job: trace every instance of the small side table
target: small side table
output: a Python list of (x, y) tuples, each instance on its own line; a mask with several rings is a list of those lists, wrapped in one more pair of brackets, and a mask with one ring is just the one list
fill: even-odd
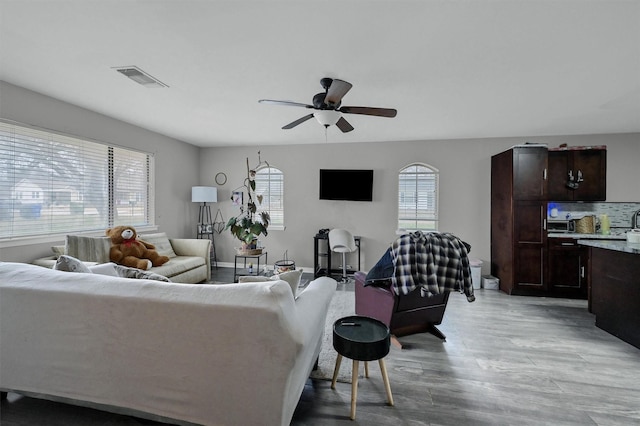
[(384, 358), (390, 351), (390, 332), (388, 327), (382, 322), (372, 318), (360, 316), (349, 316), (337, 320), (333, 326), (333, 345), (338, 354), (336, 361), (331, 388), (334, 389), (343, 356), (352, 359), (353, 363), (352, 370), (352, 386), (350, 419), (355, 420), (357, 395), (359, 361), (365, 361), (365, 378), (369, 377), (367, 361), (378, 360), (386, 392), (389, 406), (394, 404)]
[[(262, 253), (253, 255), (245, 254), (235, 254), (234, 265), (234, 282), (237, 282), (239, 276), (253, 275), (257, 276), (260, 272), (260, 260), (263, 255), (264, 257), (264, 265), (268, 264), (267, 263), (267, 252), (263, 251)], [(247, 268), (247, 259), (255, 259), (256, 264), (253, 271), (249, 271)], [(243, 269), (238, 270), (238, 260), (243, 258)]]

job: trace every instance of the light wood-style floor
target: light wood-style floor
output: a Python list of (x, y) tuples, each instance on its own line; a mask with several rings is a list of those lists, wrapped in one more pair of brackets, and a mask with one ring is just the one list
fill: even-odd
[[(377, 363), (370, 363), (370, 379), (360, 379), (356, 421), (349, 420), (351, 384), (337, 382), (335, 391), (330, 388), (330, 382), (309, 380), (292, 421), (292, 425), (609, 425), (640, 424), (640, 350), (595, 327), (593, 316), (587, 312), (586, 301), (562, 299), (508, 296), (495, 290), (477, 290), (477, 301), (469, 304), (463, 295), (452, 293), (441, 329), (447, 336), (446, 343), (427, 333), (399, 338), (405, 346), (402, 350), (393, 348), (386, 360), (395, 406), (386, 406), (385, 391)], [(154, 422), (9, 394), (9, 400), (2, 403), (0, 417), (1, 426), (49, 425), (54, 426), (80, 425), (85, 426), (157, 425)], [(229, 272), (221, 269), (218, 273), (221, 278)]]

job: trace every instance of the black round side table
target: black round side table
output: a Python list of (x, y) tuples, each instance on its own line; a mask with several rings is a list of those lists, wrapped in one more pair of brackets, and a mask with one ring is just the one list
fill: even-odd
[(343, 356), (353, 360), (352, 372), (351, 410), (350, 419), (355, 420), (357, 395), (359, 361), (365, 361), (365, 378), (369, 377), (367, 361), (378, 360), (387, 395), (388, 405), (394, 405), (384, 358), (390, 352), (390, 330), (384, 323), (372, 318), (360, 316), (349, 316), (337, 320), (333, 326), (333, 345), (338, 354), (336, 361), (331, 388), (334, 389)]

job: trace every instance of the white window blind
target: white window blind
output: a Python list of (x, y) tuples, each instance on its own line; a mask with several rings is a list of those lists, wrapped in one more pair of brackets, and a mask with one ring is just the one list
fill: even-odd
[(399, 177), (398, 202), (398, 229), (402, 231), (411, 231), (415, 230), (430, 231), (436, 231), (438, 227), (438, 171), (430, 166), (419, 164), (412, 164), (400, 170)]
[(270, 227), (277, 228), (284, 228), (284, 175), (282, 171), (272, 166), (265, 166), (256, 170), (256, 175), (255, 179), (256, 185), (256, 194), (263, 196), (262, 203), (257, 205), (257, 212), (266, 211), (270, 214), (271, 222)]
[(151, 225), (152, 219), (150, 204), (150, 180), (153, 161), (152, 155), (20, 125), (0, 121), (0, 240), (7, 240), (12, 238), (77, 232), (100, 231), (117, 224), (129, 224), (135, 226)]

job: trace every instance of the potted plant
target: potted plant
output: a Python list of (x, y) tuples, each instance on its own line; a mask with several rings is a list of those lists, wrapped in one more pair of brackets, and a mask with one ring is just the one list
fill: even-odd
[[(242, 253), (258, 254), (262, 250), (256, 248), (256, 242), (259, 235), (268, 236), (267, 228), (270, 222), (270, 217), (268, 212), (261, 212), (258, 214), (259, 220), (256, 220), (257, 206), (256, 202), (261, 205), (263, 196), (255, 194), (255, 189), (256, 185), (255, 180), (256, 171), (249, 168), (248, 157), (246, 165), (247, 169), (247, 176), (242, 187), (247, 196), (246, 205), (243, 201), (240, 205), (240, 215), (230, 218), (226, 225), (225, 229), (230, 229), (231, 234), (241, 242), (242, 246)], [(232, 200), (234, 199), (232, 194)]]

